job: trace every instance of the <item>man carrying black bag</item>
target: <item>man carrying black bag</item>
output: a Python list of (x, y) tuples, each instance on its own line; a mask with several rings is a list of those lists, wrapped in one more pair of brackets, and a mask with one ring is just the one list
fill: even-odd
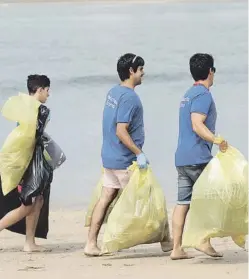
[(25, 172), (19, 186), (4, 197), (0, 186), (0, 217), (3, 217), (0, 221), (0, 231), (7, 229), (17, 233), (26, 234), (26, 241), (24, 247), (24, 252), (31, 252), (44, 251), (44, 249), (35, 244), (35, 237), (46, 238), (48, 231), (48, 217), (49, 205), (50, 187), (53, 177), (53, 169), (45, 159), (44, 152), (43, 133), (46, 125), (49, 120), (49, 110), (44, 104), (49, 96), (50, 82), (49, 78), (44, 75), (30, 75), (27, 80), (27, 84), (29, 95), (41, 103), (38, 109), (37, 123), (35, 141), (35, 146), (32, 158), (28, 167)]

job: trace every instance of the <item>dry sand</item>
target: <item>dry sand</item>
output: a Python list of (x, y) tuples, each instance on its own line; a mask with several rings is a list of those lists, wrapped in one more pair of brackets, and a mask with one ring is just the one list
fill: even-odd
[(231, 239), (214, 240), (214, 244), (218, 251), (224, 252), (224, 259), (212, 259), (194, 250), (190, 250), (191, 255), (196, 255), (194, 259), (182, 261), (171, 261), (168, 253), (161, 252), (159, 244), (147, 245), (143, 245), (127, 250), (122, 251), (110, 257), (90, 258), (84, 256), (83, 249), (88, 229), (83, 227), (84, 219), (84, 212), (72, 210), (58, 210), (50, 214), (50, 230), (48, 240), (38, 240), (37, 242), (51, 249), (51, 252), (27, 254), (21, 251), (24, 237), (7, 231), (0, 233), (0, 278), (19, 278), (17, 279), (40, 278), (46, 279), (55, 278), (72, 278), (77, 279), (85, 278), (90, 279), (94, 278), (111, 279), (121, 278), (148, 279), (154, 278), (159, 279), (176, 279), (180, 278), (189, 279), (193, 279), (198, 278), (207, 279), (247, 278), (248, 264), (248, 259), (247, 252), (240, 249), (232, 243)]

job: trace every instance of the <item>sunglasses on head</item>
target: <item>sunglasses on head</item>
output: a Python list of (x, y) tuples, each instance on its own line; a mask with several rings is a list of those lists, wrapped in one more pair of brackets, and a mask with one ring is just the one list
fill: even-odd
[(132, 63), (133, 65), (136, 60), (137, 56), (135, 56), (132, 61)]

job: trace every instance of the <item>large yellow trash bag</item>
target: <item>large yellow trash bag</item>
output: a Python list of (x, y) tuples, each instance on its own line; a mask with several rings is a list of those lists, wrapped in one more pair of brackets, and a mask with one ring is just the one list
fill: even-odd
[(245, 244), (245, 237), (248, 233), (248, 163), (242, 154), (236, 149), (230, 146), (225, 153), (218, 152), (216, 156), (212, 159), (196, 182), (194, 186), (191, 203), (185, 230), (183, 237), (183, 247), (196, 247), (205, 239), (217, 237), (226, 237), (231, 236), (235, 243), (239, 246), (243, 248)]
[(0, 152), (0, 168), (2, 187), (3, 194), (6, 195), (14, 189), (16, 188), (29, 164), (33, 153), (35, 142), (35, 137), (37, 121), (38, 111), (40, 104), (35, 98), (25, 94), (19, 94), (21, 95), (9, 98), (4, 105), (1, 112), (4, 117), (12, 121), (19, 122), (19, 126), (13, 129), (6, 139)]
[(115, 206), (109, 216), (103, 238), (102, 253), (109, 253), (132, 247), (141, 244), (160, 242), (165, 239), (167, 233), (169, 233), (168, 228), (168, 220), (165, 197), (162, 189), (155, 178), (150, 167), (146, 170), (140, 170), (135, 162), (129, 169), (133, 172), (128, 184), (124, 189)]
[[(102, 175), (95, 189), (94, 190), (90, 203), (85, 216), (85, 227), (89, 227), (91, 223), (92, 215), (94, 208), (100, 197), (102, 192), (103, 184), (103, 169), (102, 171)], [(108, 217), (114, 206), (120, 195), (122, 190), (120, 190), (117, 196), (113, 202), (112, 202), (107, 211), (103, 224), (105, 224), (107, 221)]]

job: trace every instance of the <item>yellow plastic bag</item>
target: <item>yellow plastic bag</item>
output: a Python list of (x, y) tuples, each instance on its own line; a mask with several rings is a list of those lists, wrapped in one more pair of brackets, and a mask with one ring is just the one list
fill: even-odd
[(150, 167), (146, 170), (140, 170), (136, 162), (129, 168), (133, 172), (128, 184), (124, 189), (115, 206), (109, 216), (103, 238), (102, 253), (109, 253), (132, 247), (141, 244), (146, 244), (160, 242), (165, 239), (166, 234), (168, 234), (168, 219), (166, 205), (163, 190), (157, 182)]
[(40, 104), (35, 98), (25, 94), (19, 94), (21, 95), (9, 98), (4, 105), (2, 109), (2, 115), (9, 120), (19, 122), (20, 125), (11, 132), (6, 139), (0, 152), (0, 168), (2, 187), (3, 194), (6, 195), (14, 189), (16, 188), (29, 164), (33, 153), (35, 142), (35, 137), (37, 121), (38, 111)]
[[(85, 216), (85, 227), (89, 227), (91, 223), (92, 214), (95, 206), (99, 199), (101, 195), (103, 184), (103, 169), (102, 171), (102, 175), (95, 189), (94, 190), (89, 206)], [(113, 202), (112, 202), (107, 211), (103, 224), (105, 224), (107, 221), (109, 215), (116, 203), (120, 195), (122, 190), (120, 190), (117, 196)]]
[(194, 185), (193, 193), (185, 231), (183, 237), (183, 247), (196, 247), (205, 239), (217, 237), (226, 237), (231, 236), (234, 242), (240, 247), (244, 247), (245, 243), (245, 237), (248, 233), (248, 163), (242, 154), (236, 149), (230, 146), (226, 153), (219, 152), (210, 162)]

